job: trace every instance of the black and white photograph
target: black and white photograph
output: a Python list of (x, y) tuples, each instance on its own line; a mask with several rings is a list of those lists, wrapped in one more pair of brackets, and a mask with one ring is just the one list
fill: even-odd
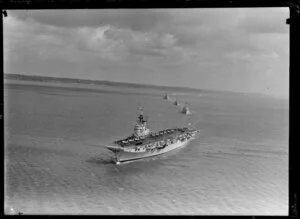
[(6, 215), (236, 215), (266, 215), (287, 216), (289, 212), (289, 75), (290, 44), (289, 27), (285, 20), (290, 16), (288, 7), (264, 7), (260, 8), (207, 8), (63, 9), (6, 10), (7, 16), (3, 16), (4, 118), (4, 210)]

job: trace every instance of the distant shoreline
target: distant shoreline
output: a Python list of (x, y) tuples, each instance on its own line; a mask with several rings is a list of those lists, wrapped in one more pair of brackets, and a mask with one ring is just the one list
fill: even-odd
[(61, 78), (57, 77), (41, 76), (28, 75), (14, 74), (6, 74), (8, 73), (4, 74), (4, 79), (11, 80), (31, 81), (40, 82), (45, 82), (73, 84), (97, 85), (104, 85), (113, 87), (134, 88), (144, 89), (145, 88), (152, 89), (156, 89), (168, 91), (175, 91), (192, 92), (196, 93), (203, 92), (218, 92), (216, 91), (205, 90), (199, 89), (180, 87), (162, 86), (143, 84), (130, 83), (122, 82), (118, 82), (98, 80), (74, 79), (76, 78)]
[(130, 83), (124, 82), (119, 82), (100, 80), (95, 80), (79, 79), (73, 78), (55, 77), (45, 76), (31, 75), (27, 75), (8, 73), (4, 73), (4, 79), (8, 80), (29, 81), (34, 82), (57, 83), (74, 84), (91, 85), (106, 86), (122, 88), (145, 89), (151, 89), (160, 90), (164, 93), (171, 92), (183, 92), (198, 93), (196, 94), (203, 93), (225, 93), (235, 95), (251, 95), (265, 97), (269, 97), (279, 99), (287, 99), (283, 97), (271, 96), (259, 93), (246, 93), (234, 91), (230, 91), (203, 89), (190, 88), (186, 87), (166, 86), (155, 85), (145, 84)]

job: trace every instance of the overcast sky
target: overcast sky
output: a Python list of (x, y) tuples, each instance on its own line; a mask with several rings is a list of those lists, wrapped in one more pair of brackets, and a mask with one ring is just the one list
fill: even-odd
[(160, 85), (181, 86), (196, 88), (260, 93), (288, 97), (289, 81), (289, 27), (285, 22), (289, 15), (289, 8), (232, 8), (230, 9), (125, 9), (115, 10), (54, 10), (8, 11), (8, 17), (4, 17), (4, 68), (6, 73), (10, 73), (117, 81)]

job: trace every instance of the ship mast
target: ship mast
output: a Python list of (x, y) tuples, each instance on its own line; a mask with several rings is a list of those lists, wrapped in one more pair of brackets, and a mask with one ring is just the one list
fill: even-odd
[(138, 119), (138, 123), (141, 124), (147, 123), (146, 122), (145, 118), (144, 120), (143, 108), (141, 107), (139, 108), (140, 112)]

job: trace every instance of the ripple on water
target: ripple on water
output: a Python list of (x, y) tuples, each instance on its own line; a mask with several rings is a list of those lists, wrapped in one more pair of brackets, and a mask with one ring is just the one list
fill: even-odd
[[(6, 131), (6, 139), (8, 143), (5, 147), (6, 169), (6, 205), (17, 211), (21, 210), (25, 213), (58, 214), (215, 214), (259, 214), (287, 212), (288, 200), (288, 163), (286, 139), (282, 138), (285, 130), (278, 118), (281, 114), (272, 117), (273, 113), (268, 113), (266, 104), (244, 98), (228, 98), (214, 94), (205, 95), (200, 98), (195, 96), (183, 95), (190, 100), (197, 115), (193, 117), (180, 116), (171, 103), (146, 95), (122, 95), (118, 93), (90, 93), (86, 90), (82, 96), (79, 90), (51, 89), (51, 95), (42, 94), (43, 89), (39, 87), (32, 88), (26, 87), (33, 92), (16, 92), (9, 90), (10, 103), (6, 114), (9, 118)], [(138, 102), (145, 104), (151, 121), (152, 130), (157, 130), (191, 122), (201, 129), (200, 136), (184, 147), (161, 156), (121, 165), (113, 165), (112, 154), (99, 146), (110, 142), (119, 136), (130, 134), (132, 130), (132, 121), (136, 116), (136, 106)]]

